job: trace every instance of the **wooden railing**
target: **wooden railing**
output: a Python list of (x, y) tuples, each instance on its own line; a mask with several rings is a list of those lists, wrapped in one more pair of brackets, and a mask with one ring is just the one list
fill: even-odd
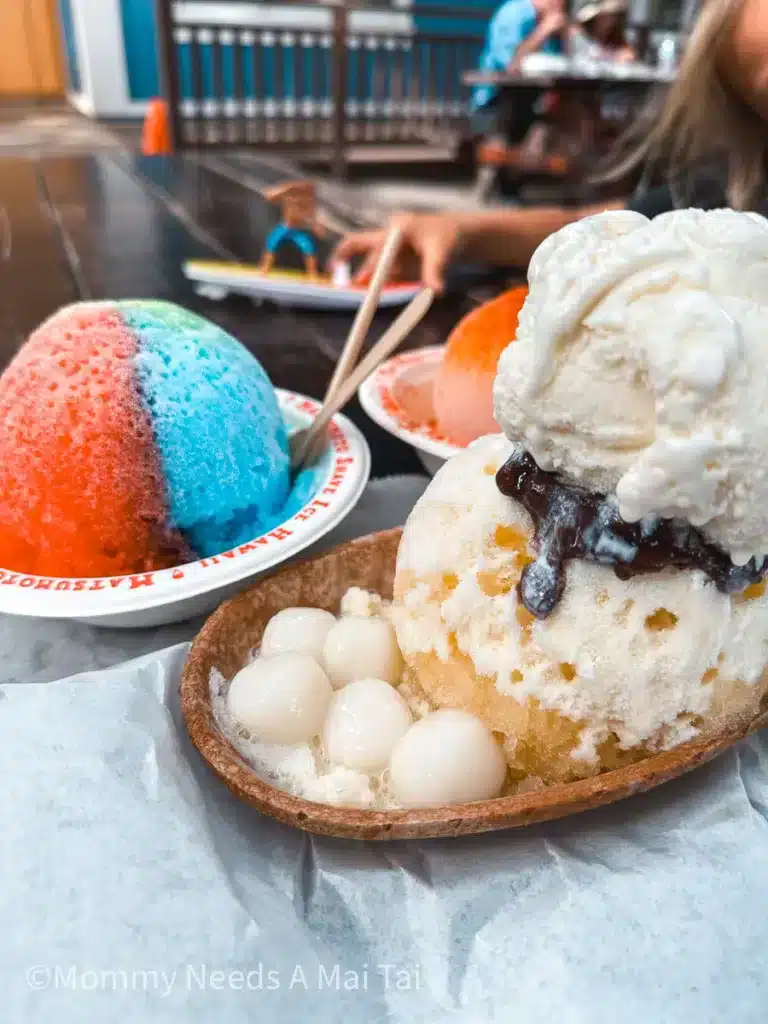
[[(159, 0), (158, 7), (165, 89), (171, 110), (173, 140), (177, 148), (265, 146), (283, 149), (310, 149), (325, 153), (337, 172), (343, 173), (349, 147), (370, 144), (444, 143), (465, 131), (469, 112), (469, 92), (461, 84), (462, 73), (477, 65), (489, 12), (449, 7), (373, 7), (341, 2), (302, 3), (298, 0), (279, 0), (280, 27), (231, 24), (222, 2), (222, 18), (201, 23), (194, 16), (194, 2), (184, 4), (185, 20), (172, 0)], [(376, 13), (399, 17), (402, 25), (394, 31), (360, 28), (361, 19)], [(327, 23), (321, 27), (300, 24), (308, 9), (321, 12)]]

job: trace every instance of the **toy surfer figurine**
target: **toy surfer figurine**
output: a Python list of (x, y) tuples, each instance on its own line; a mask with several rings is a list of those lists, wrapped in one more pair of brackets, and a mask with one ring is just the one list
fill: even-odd
[(267, 201), (281, 203), (282, 211), (282, 220), (268, 235), (260, 270), (264, 273), (268, 273), (274, 265), (276, 253), (279, 247), (286, 243), (291, 243), (302, 252), (308, 275), (313, 278), (317, 277), (318, 271), (316, 236), (322, 236), (325, 232), (317, 220), (316, 209), (316, 186), (310, 181), (296, 181), (283, 184), (264, 192)]

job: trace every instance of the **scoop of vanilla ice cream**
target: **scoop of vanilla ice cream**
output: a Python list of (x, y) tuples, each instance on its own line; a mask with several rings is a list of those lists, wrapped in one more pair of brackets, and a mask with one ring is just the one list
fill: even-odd
[(629, 522), (653, 515), (684, 518), (728, 552), (737, 565), (768, 550), (768, 220), (728, 210), (684, 210), (650, 220), (632, 211), (606, 213), (577, 222), (543, 241), (529, 267), (529, 295), (520, 315), (516, 341), (501, 355), (494, 391), (496, 420), (509, 438), (520, 441), (543, 469), (556, 471), (595, 491), (616, 493), (623, 518)]
[(516, 589), (524, 566), (532, 559), (533, 523), (523, 507), (499, 493), (494, 476), (514, 448), (504, 437), (485, 437), (449, 461), (436, 475), (406, 523), (397, 561), (393, 617), (402, 654), (434, 708), (453, 707), (472, 712), (502, 739), (508, 762), (517, 777), (534, 776), (548, 783), (592, 775), (698, 736), (717, 735), (726, 725), (752, 718), (768, 685), (768, 598), (762, 583), (735, 597), (720, 593), (701, 572), (669, 570), (620, 580), (610, 567), (582, 560), (568, 561), (567, 582), (561, 601), (547, 618), (536, 621), (520, 602)]

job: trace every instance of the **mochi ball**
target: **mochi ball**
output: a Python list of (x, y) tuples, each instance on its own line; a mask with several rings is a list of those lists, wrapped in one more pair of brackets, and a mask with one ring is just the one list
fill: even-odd
[(286, 652), (306, 653), (311, 655), (318, 663), (322, 664), (323, 651), (326, 638), (329, 631), (336, 622), (336, 617), (323, 609), (295, 607), (283, 609), (270, 619), (264, 631), (261, 644), (260, 655), (265, 658)]
[(373, 772), (386, 767), (395, 746), (412, 725), (412, 715), (406, 702), (392, 686), (380, 679), (363, 679), (350, 683), (332, 696), (322, 735), (326, 755), (330, 761), (358, 771)]
[(491, 799), (501, 793), (506, 773), (506, 761), (500, 746), (480, 719), (468, 712), (452, 709), (441, 709), (429, 714), (414, 724), (395, 746), (390, 761), (390, 785), (397, 800), (403, 807), (429, 807)]
[(332, 687), (324, 671), (308, 653), (289, 652), (258, 659), (241, 670), (231, 682), (227, 696), (227, 704), (230, 714), (257, 739), (265, 743), (289, 745), (307, 742), (320, 733), (332, 694)]
[(398, 681), (402, 670), (402, 659), (393, 627), (384, 619), (353, 616), (347, 616), (338, 621), (328, 632), (323, 651), (323, 662), (333, 687), (338, 689), (355, 680), (368, 679), (378, 679), (394, 685)]

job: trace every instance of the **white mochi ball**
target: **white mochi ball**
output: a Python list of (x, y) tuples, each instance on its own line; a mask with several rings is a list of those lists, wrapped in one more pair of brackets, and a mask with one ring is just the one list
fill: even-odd
[(385, 768), (395, 746), (412, 724), (412, 716), (407, 704), (397, 691), (385, 681), (378, 679), (363, 679), (348, 684), (333, 695), (322, 734), (325, 753), (330, 761), (361, 772), (373, 772)]
[(499, 795), (504, 783), (507, 765), (501, 748), (482, 721), (470, 713), (452, 709), (441, 709), (429, 714), (412, 726), (394, 748), (390, 762), (390, 785), (395, 798), (403, 807), (428, 807), (490, 799)]
[(285, 608), (270, 619), (264, 631), (259, 654), (264, 658), (287, 652), (298, 652), (311, 654), (321, 665), (326, 636), (336, 622), (336, 618), (329, 612), (316, 608), (296, 608)]
[(392, 624), (383, 619), (348, 616), (338, 621), (327, 633), (323, 654), (323, 662), (333, 687), (338, 689), (353, 681), (370, 678), (383, 680), (391, 685), (398, 682), (402, 669), (402, 659)]
[(307, 742), (320, 733), (332, 694), (332, 688), (326, 674), (314, 659), (306, 653), (285, 653), (269, 658), (260, 658), (240, 671), (231, 682), (227, 696), (227, 703), (230, 714), (256, 738), (264, 743), (289, 745)]

